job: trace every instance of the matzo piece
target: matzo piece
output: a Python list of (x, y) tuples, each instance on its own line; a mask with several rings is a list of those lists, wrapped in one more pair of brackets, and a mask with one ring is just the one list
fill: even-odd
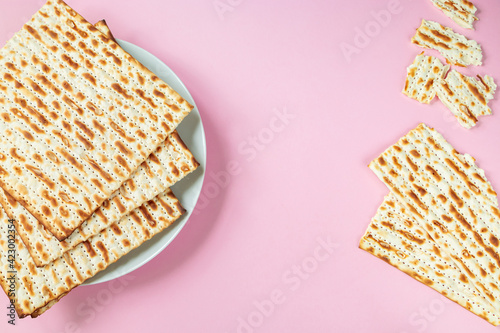
[(447, 72), (449, 68), (449, 65), (445, 65), (436, 57), (424, 55), (423, 52), (417, 56), (413, 62), (407, 69), (407, 76), (403, 90), (403, 94), (422, 103), (428, 104), (432, 101), (436, 93), (434, 88), (435, 82), (442, 78)]
[(436, 22), (423, 20), (420, 26), (416, 31), (416, 33), (411, 40), (413, 43), (425, 48), (437, 50), (446, 58), (449, 63), (459, 66), (478, 65), (482, 65), (482, 51), (480, 46), (476, 41), (467, 39), (464, 35), (454, 32), (451, 28), (445, 27)]
[(441, 79), (437, 81), (435, 87), (437, 95), (441, 101), (455, 116), (463, 127), (470, 128), (476, 125), (479, 116), (486, 115), (493, 113), (488, 105), (489, 100), (493, 99), (497, 87), (492, 78), (487, 75), (483, 77), (477, 75), (477, 79), (473, 77), (466, 76), (452, 69), (445, 79)]
[(65, 239), (107, 199), (167, 137), (193, 108), (167, 85), (95, 28), (62, 1), (50, 0), (33, 17), (6, 45), (0, 52), (0, 186), (24, 206), (59, 240)]
[[(5, 203), (5, 196), (0, 196), (0, 201), (10, 218), (14, 219), (18, 233), (31, 255), (37, 266), (45, 265), (61, 256), (65, 252), (114, 223), (134, 209), (159, 194), (194, 170), (199, 165), (175, 130), (160, 147), (143, 162), (130, 178), (87, 220), (67, 238), (61, 242), (48, 233), (42, 225), (21, 205), (14, 204), (10, 205)], [(96, 23), (96, 27), (109, 38), (114, 38), (106, 22), (103, 20)]]
[[(169, 226), (185, 212), (171, 191), (168, 190), (144, 204), (116, 223), (67, 252), (63, 256), (43, 267), (36, 267), (28, 251), (20, 239), (16, 238), (16, 254), (15, 269), (17, 278), (15, 305), (18, 316), (22, 318), (29, 315), (35, 317), (41, 314), (71, 290), (107, 267)], [(6, 293), (9, 288), (6, 278), (10, 270), (6, 255), (8, 247), (7, 237), (8, 221), (5, 212), (0, 207), (0, 284)]]
[(431, 0), (435, 7), (439, 8), (443, 13), (454, 21), (462, 27), (469, 29), (474, 29), (473, 26), (474, 21), (479, 19), (475, 15), (477, 8), (470, 1), (466, 0)]
[(104, 19), (95, 23), (94, 26), (102, 33), (108, 38), (116, 42), (116, 40), (113, 35), (109, 27)]
[(143, 162), (129, 180), (124, 183), (116, 192), (67, 238), (62, 243), (45, 230), (44, 226), (40, 223), (21, 205), (12, 200), (8, 204), (7, 199), (8, 195), (0, 195), (0, 203), (4, 208), (10, 218), (15, 220), (16, 229), (37, 266), (43, 266), (63, 255), (63, 253), (69, 250), (108, 227), (142, 204), (158, 195), (196, 169), (198, 164), (175, 130), (161, 146)]
[(423, 222), (414, 219), (408, 215), (405, 208), (399, 203), (394, 195), (389, 193), (373, 218), (365, 234), (359, 243), (360, 248), (380, 258), (422, 283), (432, 288), (443, 295), (494, 325), (500, 325), (500, 318), (498, 314), (500, 310), (500, 302), (496, 301), (492, 304), (476, 289), (469, 279), (451, 259), (446, 252), (441, 250), (424, 229), (419, 225)]
[(497, 277), (500, 273), (500, 258), (498, 252), (500, 233), (500, 214), (496, 194), (487, 180), (483, 171), (476, 166), (471, 156), (460, 154), (438, 133), (424, 124), (420, 124), (369, 164), (369, 168), (383, 181), (405, 208), (408, 214), (418, 221), (423, 221), (423, 227), (442, 250), (448, 253), (452, 259), (479, 291), (492, 303), (500, 298), (500, 284)]

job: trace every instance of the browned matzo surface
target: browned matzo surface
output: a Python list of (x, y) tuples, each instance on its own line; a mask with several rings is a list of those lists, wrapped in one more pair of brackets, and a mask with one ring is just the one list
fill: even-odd
[(1, 71), (0, 76), (0, 185), (45, 226), (47, 230), (60, 240), (65, 239), (107, 199), (167, 137), (190, 111), (192, 107), (169, 87), (64, 3), (55, 0), (47, 2), (22, 29), (6, 45), (0, 52)]

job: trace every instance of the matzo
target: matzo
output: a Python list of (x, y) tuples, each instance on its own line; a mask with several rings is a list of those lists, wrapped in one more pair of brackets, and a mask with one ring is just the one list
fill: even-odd
[(63, 2), (56, 0), (47, 2), (1, 51), (0, 98), (0, 186), (24, 206), (59, 240), (65, 239), (107, 199), (157, 147), (193, 108), (167, 85), (95, 28)]
[(492, 78), (487, 75), (483, 77), (477, 75), (477, 79), (475, 78), (466, 76), (454, 70), (452, 70), (445, 79), (441, 79), (437, 81), (435, 86), (437, 95), (441, 101), (455, 116), (463, 127), (468, 128), (475, 126), (479, 116), (492, 114), (490, 107), (486, 104), (493, 98), (497, 87)]
[(477, 8), (470, 1), (464, 0), (431, 0), (435, 7), (439, 8), (443, 13), (454, 21), (462, 27), (469, 29), (473, 29), (473, 22), (479, 19), (475, 15)]
[(409, 215), (422, 222), (422, 226), (443, 251), (447, 252), (455, 263), (480, 292), (492, 303), (500, 298), (499, 282), (497, 277), (500, 272), (500, 257), (498, 253), (500, 230), (500, 212), (495, 192), (486, 178), (483, 171), (476, 166), (471, 156), (460, 154), (438, 133), (422, 123), (368, 165), (382, 181), (383, 181), (406, 210)]
[[(9, 205), (5, 203), (5, 196), (0, 196), (0, 201), (10, 218), (14, 219), (18, 233), (31, 255), (37, 266), (43, 266), (56, 259), (65, 252), (114, 223), (134, 209), (159, 194), (197, 168), (198, 163), (183, 142), (175, 130), (160, 146), (134, 173), (109, 199), (66, 239), (60, 242), (50, 234), (46, 232), (44, 227), (21, 205)], [(114, 38), (107, 24), (103, 20), (96, 23), (96, 27), (109, 38)]]
[(407, 69), (407, 76), (404, 88), (402, 92), (409, 97), (418, 101), (421, 103), (430, 103), (435, 96), (436, 92), (434, 86), (436, 81), (442, 78), (447, 73), (449, 66), (443, 64), (438, 58), (425, 55), (422, 53), (417, 56), (413, 62)]
[(500, 325), (500, 318), (497, 314), (500, 310), (500, 303), (497, 301), (492, 304), (476, 289), (469, 279), (451, 259), (446, 252), (441, 250), (438, 246), (420, 225), (421, 221), (418, 221), (407, 215), (405, 208), (397, 200), (391, 192), (384, 200), (370, 224), (359, 245), (363, 249), (380, 258), (417, 280), (439, 292), (443, 295), (494, 325)]
[[(41, 314), (71, 290), (104, 269), (123, 256), (169, 226), (185, 212), (171, 191), (168, 190), (138, 208), (117, 223), (107, 228), (100, 233), (67, 252), (63, 256), (43, 267), (36, 267), (28, 251), (20, 239), (16, 239), (16, 276), (17, 282), (15, 304), (16, 310), (20, 319), (29, 315), (35, 317)], [(0, 284), (6, 293), (9, 287), (6, 279), (9, 269), (6, 252), (8, 247), (7, 236), (8, 221), (5, 212), (0, 207), (0, 252)]]
[(0, 195), (0, 203), (6, 211), (9, 217), (15, 220), (16, 229), (37, 266), (43, 266), (63, 255), (67, 251), (114, 223), (137, 207), (161, 193), (198, 167), (198, 163), (179, 137), (175, 130), (163, 144), (140, 165), (137, 171), (116, 192), (67, 238), (62, 243), (45, 230), (44, 226), (37, 221), (23, 206), (14, 202), (8, 203), (6, 195)]
[(107, 37), (112, 40), (116, 42), (116, 40), (114, 37), (105, 20), (104, 19), (95, 23), (94, 26), (102, 33)]
[(411, 38), (413, 43), (428, 49), (434, 49), (440, 52), (447, 60), (451, 64), (465, 67), (469, 65), (482, 65), (482, 53), (480, 45), (476, 41), (468, 39), (464, 36), (455, 32), (450, 28), (444, 27), (438, 23), (432, 21), (422, 20), (420, 27), (416, 30), (416, 34)]

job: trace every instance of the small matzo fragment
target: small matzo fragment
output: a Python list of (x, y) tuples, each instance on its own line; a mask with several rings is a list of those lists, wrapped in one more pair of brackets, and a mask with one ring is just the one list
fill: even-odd
[(413, 62), (407, 69), (407, 76), (404, 88), (402, 92), (407, 96), (420, 102), (427, 104), (432, 101), (436, 93), (434, 88), (435, 82), (444, 77), (449, 68), (449, 65), (445, 65), (436, 57), (424, 55), (423, 52), (417, 56)]
[(450, 28), (444, 27), (438, 23), (432, 21), (422, 20), (421, 26), (417, 30), (411, 41), (415, 44), (425, 48), (432, 49), (439, 51), (447, 60), (451, 64), (464, 67), (470, 65), (482, 65), (482, 51), (480, 46), (476, 41), (468, 39), (464, 36), (455, 32)]
[(455, 116), (463, 127), (470, 128), (476, 125), (479, 116), (485, 115), (489, 115), (493, 112), (487, 104), (494, 96), (497, 87), (492, 78), (487, 75), (483, 77), (477, 75), (477, 78), (466, 76), (452, 69), (446, 78), (438, 81), (435, 86), (436, 92), (439, 98), (442, 102)]
[(470, 29), (474, 29), (472, 24), (478, 19), (475, 15), (477, 8), (470, 1), (464, 0), (431, 0), (435, 7), (439, 8), (443, 13), (454, 21), (459, 25), (464, 28)]
[(405, 208), (397, 200), (393, 193), (389, 193), (373, 218), (359, 244), (360, 248), (378, 257), (422, 283), (430, 287), (448, 298), (494, 325), (500, 325), (500, 318), (497, 314), (500, 310), (500, 302), (496, 301), (491, 304), (475, 287), (470, 280), (452, 260), (445, 251), (440, 248), (420, 225), (423, 221), (418, 221), (407, 214)]
[(500, 272), (500, 257), (498, 253), (500, 244), (500, 214), (496, 193), (484, 175), (484, 171), (478, 168), (470, 155), (461, 155), (437, 132), (424, 124), (420, 124), (382, 154), (370, 163), (369, 167), (387, 186), (412, 218), (423, 223), (423, 227), (442, 250), (447, 252), (455, 263), (480, 292), (492, 303), (500, 299), (500, 283), (498, 279)]

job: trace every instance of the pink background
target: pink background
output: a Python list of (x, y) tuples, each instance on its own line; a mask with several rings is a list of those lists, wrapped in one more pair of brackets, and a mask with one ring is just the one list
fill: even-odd
[[(401, 94), (407, 67), (421, 50), (409, 41), (422, 18), (438, 21), (478, 41), (484, 49), (484, 65), (463, 71), (472, 74), (490, 74), (500, 83), (500, 25), (498, 0), (476, 0), (479, 9), (475, 32), (462, 29), (426, 1), (324, 1), (256, 1), (222, 0), (193, 1), (67, 0), (70, 5), (92, 22), (105, 17), (116, 37), (133, 43), (157, 55), (181, 78), (194, 97), (204, 122), (208, 146), (207, 174), (198, 211), (175, 240), (151, 262), (118, 281), (77, 288), (40, 318), (17, 320), (15, 328), (7, 324), (7, 298), (1, 297), (0, 332), (338, 332), (498, 332), (496, 328), (383, 262), (356, 247), (387, 189), (367, 167), (368, 162), (421, 121), (437, 129), (461, 152), (473, 154), (495, 188), (500, 190), (500, 102), (498, 95), (490, 104), (496, 115), (481, 118), (477, 128), (464, 130), (438, 100), (424, 106)], [(0, 0), (0, 45), (4, 44), (44, 2), (40, 0)], [(359, 29), (368, 29), (371, 36), (348, 58), (341, 51), (342, 42), (354, 46)], [(379, 25), (372, 14), (391, 9), (393, 13)], [(276, 112), (291, 114), (284, 122), (276, 120)], [(226, 4), (224, 13), (216, 11), (214, 4)], [(321, 245), (333, 242), (326, 250)]]

